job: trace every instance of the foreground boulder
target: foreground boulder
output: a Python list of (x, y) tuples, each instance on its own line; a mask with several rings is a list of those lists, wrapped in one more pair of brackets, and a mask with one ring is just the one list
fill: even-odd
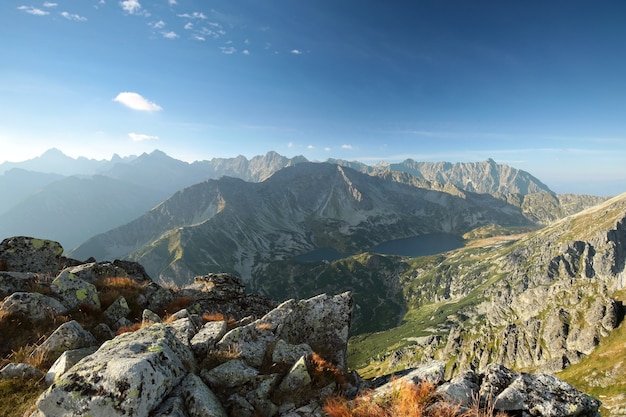
[(59, 243), (53, 241), (22, 236), (4, 239), (0, 244), (0, 270), (5, 271), (19, 272), (46, 273), (56, 274), (61, 267), (63, 248)]
[(193, 355), (163, 324), (155, 324), (135, 332), (122, 335), (104, 344), (96, 353), (85, 358), (60, 378), (38, 399), (37, 406), (45, 416), (90, 415), (94, 417), (137, 416), (147, 416), (166, 397), (168, 393), (182, 381), (188, 373), (187, 367), (193, 363)]

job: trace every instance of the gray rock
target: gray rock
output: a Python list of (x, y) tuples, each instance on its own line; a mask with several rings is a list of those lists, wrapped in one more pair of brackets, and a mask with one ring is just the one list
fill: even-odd
[(110, 262), (90, 262), (92, 263), (87, 263), (77, 266), (68, 268), (68, 272), (76, 276), (77, 278), (90, 283), (93, 283), (99, 280), (110, 278), (124, 277), (125, 278), (129, 277), (127, 272), (122, 268)]
[(33, 321), (37, 321), (53, 317), (67, 313), (67, 308), (57, 300), (39, 293), (15, 292), (5, 299), (0, 307), (0, 311), (10, 314), (22, 315)]
[(232, 388), (244, 384), (259, 374), (258, 370), (246, 364), (243, 360), (237, 359), (233, 359), (218, 366), (208, 371), (204, 370), (201, 375), (211, 388)]
[(280, 338), (276, 343), (272, 355), (272, 361), (275, 363), (285, 364), (291, 366), (295, 364), (300, 357), (313, 353), (313, 349), (307, 344), (303, 343), (296, 345), (289, 344)]
[(96, 308), (100, 308), (100, 302), (96, 287), (92, 284), (78, 278), (66, 268), (58, 275), (52, 283), (51, 288), (61, 299), (64, 305), (71, 309), (75, 308), (82, 304), (88, 305)]
[(444, 383), (445, 363), (440, 361), (433, 361), (416, 368), (409, 370), (401, 375), (395, 375), (395, 380), (387, 382), (375, 389), (377, 396), (385, 395), (393, 391), (398, 384), (408, 383), (415, 384), (419, 384), (423, 382), (427, 382), (436, 386)]
[(103, 342), (104, 341), (112, 339), (115, 337), (115, 333), (106, 323), (100, 323), (92, 329), (92, 333), (96, 340)]
[(37, 274), (32, 273), (31, 273), (0, 271), (0, 300), (16, 292), (30, 292), (33, 285), (38, 281)]
[(96, 346), (97, 342), (93, 335), (88, 331), (83, 329), (77, 321), (74, 320), (64, 323), (60, 326), (39, 346), (30, 355), (34, 357), (42, 356), (48, 361), (53, 361), (59, 358), (64, 351)]
[(445, 399), (448, 402), (454, 404), (459, 404), (464, 407), (469, 407), (478, 396), (478, 393), (480, 389), (480, 378), (473, 372), (466, 372), (455, 377), (450, 381), (439, 386), (436, 391), (438, 395)]
[(29, 364), (23, 363), (9, 363), (0, 370), (0, 380), (16, 378), (23, 379), (39, 379), (44, 376), (42, 371), (35, 367)]
[(123, 296), (119, 296), (104, 312), (104, 314), (110, 324), (113, 324), (124, 318), (129, 314), (131, 310), (128, 305), (125, 298)]
[(185, 405), (182, 398), (178, 397), (168, 397), (151, 415), (151, 417), (189, 417), (186, 410)]
[(190, 342), (193, 351), (197, 358), (204, 358), (209, 350), (213, 348), (216, 344), (224, 335), (227, 329), (227, 325), (226, 321), (217, 321), (213, 322), (207, 322), (193, 337)]
[(156, 283), (150, 282), (143, 290), (143, 294), (147, 301), (146, 308), (153, 311), (158, 311), (164, 308), (167, 304), (173, 300), (173, 296), (171, 292)]
[(553, 417), (582, 416), (596, 416), (600, 405), (598, 400), (578, 391), (567, 383), (551, 375), (542, 374), (536, 375), (520, 374), (494, 400), (495, 410), (518, 412), (522, 412), (532, 416)]
[(163, 324), (155, 324), (131, 333), (126, 333), (106, 343), (95, 353), (85, 358), (66, 373), (37, 400), (37, 406), (47, 416), (72, 415), (90, 415), (94, 417), (137, 416), (148, 416), (172, 390), (179, 385), (188, 373), (187, 367), (193, 367), (193, 355)]
[(65, 351), (53, 364), (46, 373), (45, 378), (45, 382), (50, 385), (57, 381), (57, 379), (81, 360), (97, 351), (97, 347), (89, 347), (87, 348), (69, 350)]
[(222, 339), (216, 345), (216, 350), (223, 352), (230, 352), (234, 351), (251, 366), (259, 368), (262, 366), (268, 347), (276, 340), (276, 336), (270, 329), (263, 326), (259, 326), (257, 322), (244, 326), (235, 328), (226, 333)]
[(147, 325), (155, 323), (161, 323), (162, 321), (160, 317), (155, 313), (148, 309), (144, 309), (142, 313), (142, 323), (143, 325)]
[(180, 319), (176, 320), (166, 325), (175, 335), (179, 340), (187, 346), (191, 347), (190, 340), (197, 334), (198, 328), (194, 322), (190, 317)]
[(202, 292), (207, 298), (224, 299), (236, 297), (243, 295), (245, 291), (245, 286), (239, 278), (231, 274), (223, 273), (213, 273), (202, 276), (195, 276), (193, 284), (185, 287), (183, 291), (191, 289)]
[(194, 374), (189, 374), (181, 383), (176, 392), (183, 400), (186, 406), (187, 411), (190, 417), (228, 417), (228, 416), (218, 398), (204, 383), (201, 378)]
[(56, 274), (60, 268), (63, 249), (61, 245), (57, 242), (29, 237), (20, 236), (4, 239), (0, 244), (0, 270), (16, 272), (49, 273)]
[(277, 391), (283, 395), (296, 393), (303, 388), (308, 386), (311, 384), (312, 380), (307, 368), (305, 356), (302, 356), (292, 367), (287, 375), (283, 379), (279, 385)]

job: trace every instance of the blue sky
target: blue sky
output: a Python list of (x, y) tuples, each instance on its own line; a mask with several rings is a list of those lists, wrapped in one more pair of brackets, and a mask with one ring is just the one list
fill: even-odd
[(374, 163), (382, 160), (394, 162), (409, 158), (426, 161), (479, 161), (489, 158), (529, 171), (556, 191), (606, 195), (626, 192), (626, 1), (401, 0), (392, 2), (340, 0), (210, 0), (58, 0), (54, 1), (3, 0), (0, 5), (0, 162), (29, 159), (54, 146), (69, 155), (101, 159), (161, 149), (172, 156), (189, 161), (243, 155), (250, 157), (273, 150), (287, 156), (302, 155), (312, 160), (339, 158)]

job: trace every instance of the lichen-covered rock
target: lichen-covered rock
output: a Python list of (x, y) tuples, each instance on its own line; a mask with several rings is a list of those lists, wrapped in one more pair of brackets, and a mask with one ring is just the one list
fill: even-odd
[(67, 313), (67, 308), (57, 300), (39, 293), (20, 292), (16, 292), (6, 298), (0, 307), (0, 311), (10, 314), (25, 316), (33, 322), (53, 317)]
[(131, 310), (128, 305), (125, 298), (123, 296), (119, 296), (104, 312), (104, 314), (110, 324), (117, 323), (120, 319), (125, 318), (129, 314)]
[(26, 379), (39, 379), (43, 377), (43, 372), (35, 367), (29, 364), (23, 363), (9, 363), (0, 370), (0, 380), (7, 379), (15, 378)]
[(169, 303), (173, 300), (173, 296), (171, 292), (156, 283), (152, 282), (143, 288), (143, 295), (146, 300), (146, 308), (152, 311), (158, 311), (162, 309)]
[(226, 321), (215, 321), (211, 322), (207, 322), (193, 337), (190, 342), (192, 348), (197, 358), (204, 358), (209, 350), (213, 348), (218, 341), (223, 337), (227, 329), (227, 325)]
[(526, 374), (520, 374), (492, 401), (496, 410), (520, 413), (525, 413), (532, 416), (553, 417), (584, 416), (596, 416), (600, 402), (585, 394), (581, 393), (565, 382), (551, 375), (543, 374), (534, 375)]
[(0, 272), (0, 300), (16, 292), (29, 292), (38, 279), (36, 274), (31, 273), (1, 271)]
[(194, 374), (189, 374), (182, 382), (176, 390), (176, 394), (182, 398), (185, 404), (188, 413), (190, 417), (228, 417), (228, 416), (217, 396), (205, 385), (201, 378)]
[(189, 347), (191, 347), (190, 341), (194, 337), (198, 330), (198, 327), (191, 317), (187, 317), (176, 320), (171, 323), (167, 324), (168, 327), (179, 340), (184, 344)]
[(307, 343), (302, 343), (297, 345), (289, 344), (280, 338), (276, 343), (272, 355), (272, 362), (292, 366), (303, 356), (313, 353), (312, 349)]
[(34, 357), (42, 356), (48, 361), (53, 361), (59, 358), (64, 351), (96, 346), (97, 342), (93, 335), (88, 331), (83, 329), (77, 321), (74, 320), (64, 323), (60, 326), (39, 346), (30, 355)]
[(30, 237), (22, 236), (18, 236), (5, 239), (0, 243), (0, 269), (5, 271), (43, 273), (49, 273), (56, 274), (60, 268), (63, 250), (62, 246), (57, 242)]
[(442, 384), (445, 380), (445, 363), (440, 361), (432, 361), (416, 368), (397, 373), (394, 380), (392, 382), (389, 378), (385, 378), (376, 384), (384, 383), (376, 389), (377, 395), (384, 395), (394, 390), (397, 385), (403, 383), (418, 384), (425, 382), (430, 383), (436, 386)]
[(162, 324), (155, 324), (131, 333), (126, 333), (106, 343), (95, 353), (83, 359), (39, 397), (36, 405), (47, 417), (66, 415), (90, 415), (94, 417), (137, 416), (148, 416), (188, 374), (187, 367), (193, 367), (193, 354)]
[(223, 388), (230, 388), (244, 384), (259, 374), (258, 370), (246, 364), (245, 361), (238, 359), (233, 359), (218, 366), (208, 371), (203, 371), (202, 374), (203, 379), (208, 383), (210, 387), (222, 389)]
[(169, 397), (152, 413), (151, 417), (189, 417), (186, 410), (185, 405), (182, 398), (178, 397)]
[(470, 371), (456, 376), (450, 381), (443, 384), (437, 388), (437, 394), (443, 398), (448, 402), (452, 404), (458, 404), (464, 407), (470, 407), (477, 397), (480, 387), (480, 378), (475, 373)]
[(287, 375), (282, 380), (278, 387), (278, 393), (283, 394), (295, 393), (303, 388), (309, 386), (312, 380), (307, 368), (305, 356), (302, 356), (292, 367)]
[(115, 337), (115, 333), (107, 324), (103, 323), (99, 323), (99, 324), (95, 326), (92, 330), (93, 335), (98, 341), (103, 342), (107, 340), (113, 339)]
[(82, 280), (91, 283), (107, 278), (128, 277), (128, 273), (124, 269), (109, 262), (91, 262), (68, 268), (67, 271)]
[(97, 349), (95, 346), (86, 348), (69, 350), (65, 351), (53, 364), (46, 373), (45, 378), (46, 383), (50, 385), (77, 363), (87, 356), (94, 353)]
[(155, 313), (148, 309), (144, 309), (142, 313), (142, 323), (144, 326), (156, 323), (161, 323), (162, 321), (160, 317)]
[(100, 308), (100, 302), (96, 287), (92, 284), (80, 279), (66, 268), (58, 275), (52, 283), (51, 288), (61, 299), (64, 305), (71, 309), (78, 307), (82, 304), (92, 306), (96, 308)]
[(218, 349), (227, 349), (232, 346), (237, 346), (241, 353), (241, 357), (247, 361), (250, 365), (258, 367), (262, 364), (269, 346), (273, 345), (278, 339), (282, 339), (289, 344), (296, 345), (303, 343), (308, 344), (314, 351), (319, 353), (332, 362), (341, 370), (345, 370), (347, 366), (347, 345), (353, 302), (351, 294), (348, 292), (334, 296), (324, 294), (305, 300), (296, 301), (290, 300), (283, 303), (258, 320), (248, 325), (236, 328), (227, 333), (217, 345)]

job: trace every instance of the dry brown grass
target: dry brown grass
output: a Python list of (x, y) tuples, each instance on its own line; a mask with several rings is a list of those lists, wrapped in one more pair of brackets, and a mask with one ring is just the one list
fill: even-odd
[(142, 322), (138, 322), (133, 324), (129, 326), (125, 326), (121, 327), (117, 330), (116, 335), (120, 335), (126, 333), (134, 332), (144, 327), (143, 323)]
[(191, 305), (193, 301), (191, 297), (185, 296), (177, 297), (163, 307), (161, 316), (165, 316), (173, 314), (181, 310), (186, 308)]
[(442, 402), (436, 395), (436, 388), (433, 384), (427, 383), (415, 384), (403, 381), (399, 383), (394, 382), (393, 389), (387, 395), (376, 395), (372, 392), (367, 392), (350, 401), (340, 396), (328, 398), (323, 408), (324, 412), (331, 417), (456, 417), (506, 417), (506, 413), (495, 413), (492, 401), (482, 407), (477, 397), (468, 411), (461, 412), (460, 405)]
[(221, 313), (217, 312), (213, 312), (211, 313), (204, 313), (202, 316), (203, 321), (206, 322), (226, 321), (226, 317)]
[(334, 381), (339, 388), (345, 388), (346, 382), (345, 374), (338, 369), (335, 365), (318, 354), (314, 353), (307, 357), (307, 370), (311, 377), (313, 386), (321, 387), (326, 385), (332, 381)]

